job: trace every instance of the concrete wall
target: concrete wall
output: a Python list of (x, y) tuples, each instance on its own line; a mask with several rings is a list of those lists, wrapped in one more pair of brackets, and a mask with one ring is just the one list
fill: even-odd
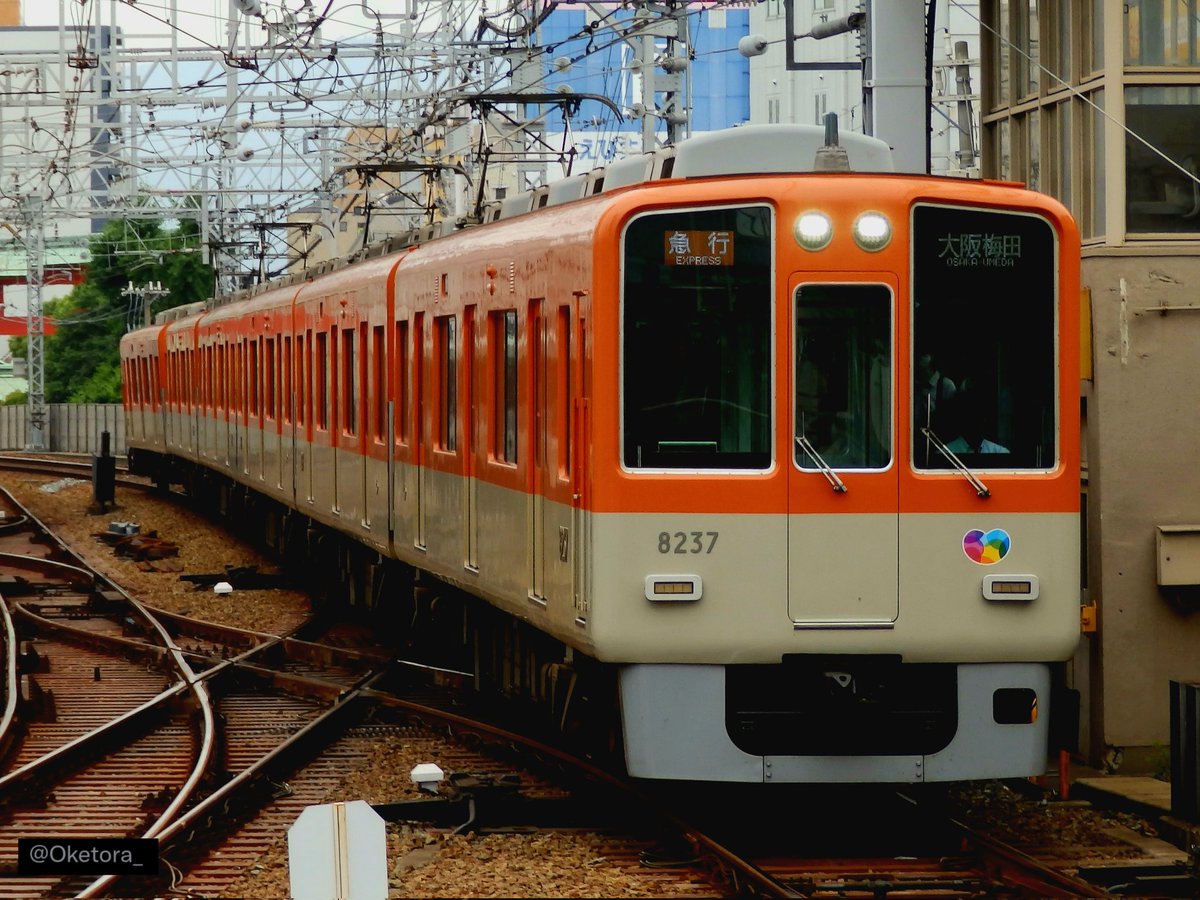
[[(1083, 285), (1091, 290), (1094, 379), (1087, 394), (1089, 482), (1087, 528), (1089, 594), (1098, 607), (1099, 628), (1077, 661), (1076, 677), (1089, 673), (1090, 747), (1092, 758), (1115, 760), (1119, 747), (1126, 757), (1149, 754), (1169, 743), (1169, 680), (1200, 681), (1200, 596), (1198, 590), (1161, 589), (1157, 583), (1156, 525), (1200, 525), (1200, 288), (1200, 249), (1125, 247), (1085, 251)], [(1188, 307), (1162, 312), (1157, 307)]]
[[(108, 431), (110, 435), (110, 454), (119, 455), (126, 453), (124, 411), (122, 404), (50, 404), (47, 451), (92, 454), (100, 452), (102, 432)], [(24, 450), (26, 445), (28, 408), (24, 405), (14, 406), (0, 406), (0, 450)]]

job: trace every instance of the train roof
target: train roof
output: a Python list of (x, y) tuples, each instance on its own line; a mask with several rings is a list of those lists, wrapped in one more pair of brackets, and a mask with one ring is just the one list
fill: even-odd
[[(155, 324), (163, 324), (236, 301), (244, 300), (320, 277), (354, 263), (415, 247), (473, 226), (505, 220), (543, 209), (654, 181), (773, 174), (804, 174), (823, 170), (817, 161), (818, 151), (825, 146), (826, 132), (822, 126), (776, 124), (768, 125), (747, 125), (699, 135), (675, 145), (618, 160), (606, 166), (582, 173), (484, 205), (479, 216), (431, 223), (369, 246), (350, 257), (324, 261), (308, 269), (216, 299), (168, 311), (155, 317)], [(891, 173), (895, 171), (890, 147), (886, 142), (866, 135), (846, 133), (839, 136), (839, 146), (845, 150), (851, 173)]]

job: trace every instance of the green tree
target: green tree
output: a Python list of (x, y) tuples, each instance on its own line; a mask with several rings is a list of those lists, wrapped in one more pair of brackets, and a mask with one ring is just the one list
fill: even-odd
[[(45, 304), (45, 314), (54, 318), (57, 333), (46, 337), (44, 345), (45, 398), (47, 402), (119, 402), (121, 385), (119, 340), (126, 331), (143, 326), (146, 315), (131, 296), (121, 294), (131, 282), (137, 288), (156, 281), (170, 292), (154, 300), (150, 313), (209, 298), (214, 280), (212, 269), (201, 261), (198, 224), (192, 219), (181, 219), (175, 227), (163, 227), (157, 219), (124, 219), (110, 221), (89, 243), (90, 259), (84, 281), (63, 298)], [(25, 339), (13, 339), (14, 355), (24, 355)]]

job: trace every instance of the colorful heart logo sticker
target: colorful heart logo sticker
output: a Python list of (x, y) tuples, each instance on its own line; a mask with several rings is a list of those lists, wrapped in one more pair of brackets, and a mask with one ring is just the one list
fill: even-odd
[(973, 562), (983, 565), (990, 565), (998, 562), (1007, 555), (1011, 547), (1011, 536), (1002, 529), (994, 529), (986, 532), (979, 530), (971, 530), (963, 538), (962, 545), (965, 553)]

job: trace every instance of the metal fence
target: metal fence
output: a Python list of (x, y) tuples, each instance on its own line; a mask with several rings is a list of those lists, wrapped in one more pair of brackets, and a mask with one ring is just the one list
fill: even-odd
[[(122, 455), (126, 452), (124, 412), (122, 404), (51, 404), (48, 408), (50, 417), (44, 433), (47, 451), (89, 454), (100, 453), (101, 434), (106, 431), (110, 433), (110, 452), (114, 455)], [(0, 450), (26, 450), (28, 430), (28, 407), (24, 405), (0, 406)]]

